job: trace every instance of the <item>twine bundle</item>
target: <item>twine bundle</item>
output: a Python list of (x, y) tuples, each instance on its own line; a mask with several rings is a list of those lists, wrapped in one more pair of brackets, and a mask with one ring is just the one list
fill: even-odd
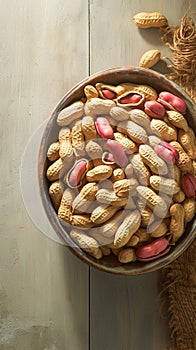
[(162, 30), (163, 36), (161, 38), (172, 51), (173, 55), (173, 60), (171, 61), (168, 57), (167, 59), (172, 63), (167, 67), (172, 69), (172, 73), (167, 75), (171, 80), (173, 80), (183, 88), (191, 97), (196, 102), (196, 32), (194, 22), (192, 18), (188, 16), (190, 10), (190, 6), (180, 21), (180, 26), (168, 26)]
[(160, 291), (162, 303), (167, 305), (167, 309), (169, 314), (170, 342), (170, 346), (167, 350), (196, 350), (196, 268), (195, 264), (196, 258), (196, 239), (189, 248), (177, 259), (171, 264), (162, 269), (160, 275)]
[[(168, 350), (196, 350), (196, 263), (196, 239), (189, 248), (176, 260), (171, 264), (162, 269), (160, 276), (160, 292), (162, 297), (162, 301), (167, 304), (167, 308), (169, 315), (169, 323), (171, 343)], [(181, 86), (196, 103), (196, 34), (194, 22), (192, 18), (188, 16), (190, 10), (190, 6), (182, 18), (179, 26), (169, 26), (161, 30), (163, 34), (162, 39), (171, 50), (173, 55), (173, 60), (168, 59), (171, 64), (167, 66), (173, 71), (166, 76)]]

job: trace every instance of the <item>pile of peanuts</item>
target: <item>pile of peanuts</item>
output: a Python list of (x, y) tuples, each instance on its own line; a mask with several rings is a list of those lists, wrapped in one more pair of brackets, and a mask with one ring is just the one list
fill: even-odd
[(49, 193), (56, 212), (61, 223), (69, 234), (73, 242), (96, 259), (113, 254), (120, 263), (127, 263), (136, 261), (147, 262), (158, 258), (168, 253), (170, 249), (184, 233), (187, 223), (193, 219), (196, 209), (195, 197), (196, 193), (196, 140), (194, 132), (188, 124), (186, 118), (186, 104), (182, 99), (166, 91), (158, 92), (148, 85), (138, 85), (130, 83), (123, 83), (116, 86), (98, 83), (94, 85), (87, 85), (84, 89), (84, 97), (61, 110), (57, 117), (57, 124), (59, 128), (58, 140), (51, 144), (46, 155), (50, 162), (46, 176), (50, 182)]

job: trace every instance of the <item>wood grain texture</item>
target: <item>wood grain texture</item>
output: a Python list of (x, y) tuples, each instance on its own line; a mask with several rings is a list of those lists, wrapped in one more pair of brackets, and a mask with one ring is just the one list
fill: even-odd
[[(94, 350), (99, 350), (100, 348), (116, 350), (122, 349), (127, 350), (133, 349), (138, 350), (144, 349), (149, 350), (165, 349), (168, 342), (167, 320), (161, 317), (157, 285), (158, 273), (154, 272), (143, 276), (129, 276), (125, 277), (117, 276), (113, 276), (91, 269), (90, 279), (90, 288), (91, 306), (90, 323), (91, 329), (90, 348)], [(138, 65), (140, 58), (144, 52), (150, 49), (157, 49), (161, 51), (162, 56), (172, 56), (167, 47), (161, 42), (159, 29), (155, 28), (145, 29), (140, 29), (136, 27), (131, 18), (138, 12), (147, 11), (151, 12), (158, 11), (163, 13), (168, 19), (170, 25), (172, 24), (176, 25), (185, 12), (188, 6), (187, 0), (176, 0), (169, 2), (161, 0), (137, 1), (121, 0), (117, 1), (109, 0), (91, 0), (90, 3), (90, 72), (94, 73), (101, 70), (113, 67), (127, 65)], [(160, 72), (166, 68), (165, 63), (155, 65)], [(191, 1), (193, 13), (195, 9), (195, 0)]]
[[(67, 1), (45, 0), (38, 1), (24, 0), (8, 0), (7, 2), (1, 1), (0, 22), (1, 60), (0, 81), (1, 107), (0, 113), (1, 123), (1, 157), (0, 208), (1, 222), (0, 227), (1, 243), (0, 266), (0, 350), (35, 350), (88, 349), (88, 281), (89, 269), (71, 254), (63, 246), (56, 244), (45, 237), (35, 228), (27, 214), (23, 204), (20, 189), (19, 173), (21, 157), (25, 146), (32, 133), (49, 115), (60, 98), (76, 83), (88, 75), (88, 12), (87, 3), (82, 0)], [(80, 40), (77, 39), (80, 32)]]
[(157, 274), (151, 273), (140, 276), (131, 276), (127, 277), (121, 276), (114, 276), (91, 270), (91, 315), (90, 319), (91, 333), (91, 349), (97, 350), (101, 348), (117, 350), (121, 349), (126, 350), (134, 349), (135, 350), (142, 350), (140, 349), (150, 350), (165, 349), (168, 340), (166, 324), (166, 320), (161, 317), (160, 301), (157, 294)]

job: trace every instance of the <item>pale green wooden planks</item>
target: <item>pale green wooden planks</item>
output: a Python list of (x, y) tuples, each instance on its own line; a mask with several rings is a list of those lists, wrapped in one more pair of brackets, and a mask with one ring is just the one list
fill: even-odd
[(62, 246), (50, 241), (35, 228), (27, 214), (22, 201), (19, 182), (19, 167), (24, 148), (33, 131), (48, 117), (60, 98), (64, 95), (69, 88), (88, 75), (88, 12), (87, 3), (82, 0), (67, 1), (63, 0), (46, 0), (36, 1), (26, 0), (16, 1), (8, 0), (7, 2), (1, 1), (0, 22), (0, 32), (1, 50), (0, 54), (1, 68), (0, 74), (1, 78), (0, 86), (1, 102), (1, 133), (0, 146), (2, 150), (0, 167), (1, 173), (0, 191), (1, 195), (0, 206), (1, 225), (0, 282), (0, 350), (54, 350), (74, 349), (88, 350), (88, 267), (82, 263)]

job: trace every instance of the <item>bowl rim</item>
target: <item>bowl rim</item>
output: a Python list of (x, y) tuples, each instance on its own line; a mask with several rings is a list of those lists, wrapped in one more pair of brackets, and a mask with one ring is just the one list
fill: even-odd
[[(42, 134), (38, 156), (38, 176), (39, 190), (42, 203), (48, 219), (54, 230), (59, 237), (64, 240), (66, 247), (76, 256), (82, 261), (90, 266), (102, 271), (118, 275), (136, 275), (150, 272), (161, 269), (163, 267), (169, 264), (181, 255), (190, 245), (195, 238), (196, 230), (196, 218), (192, 224), (192, 227), (185, 240), (179, 241), (174, 250), (170, 250), (168, 254), (160, 258), (141, 265), (141, 267), (134, 267), (134, 263), (126, 264), (122, 264), (116, 267), (107, 266), (102, 264), (101, 260), (97, 260), (90, 256), (85, 252), (72, 240), (67, 232), (63, 234), (64, 229), (60, 222), (51, 202), (48, 201), (49, 195), (46, 191), (43, 191), (47, 180), (43, 175), (44, 173), (44, 166), (46, 159), (46, 151), (48, 144), (46, 148), (45, 138), (49, 133), (50, 129), (54, 122), (54, 120), (64, 104), (69, 105), (69, 99), (71, 99), (73, 93), (89, 84), (94, 80), (108, 75), (108, 74), (131, 73), (141, 73), (158, 78), (165, 82), (181, 96), (186, 99), (187, 106), (191, 111), (191, 116), (196, 117), (196, 108), (193, 101), (191, 99), (183, 89), (175, 83), (163, 75), (155, 71), (139, 67), (129, 66), (118, 66), (116, 67), (97, 72), (85, 78), (68, 90), (65, 94), (59, 101), (50, 115)], [(54, 215), (55, 220), (51, 219)]]

